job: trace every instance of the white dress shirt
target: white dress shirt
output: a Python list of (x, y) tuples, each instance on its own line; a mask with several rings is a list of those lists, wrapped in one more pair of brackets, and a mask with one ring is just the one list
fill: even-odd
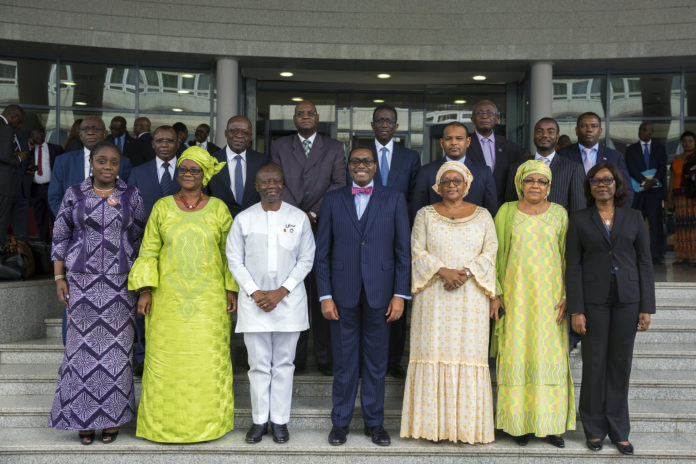
[(303, 144), (304, 140), (309, 140), (310, 142), (310, 150), (313, 145), (317, 135), (316, 131), (315, 133), (310, 136), (311, 137), (306, 138), (302, 137), (298, 132), (298, 135), (300, 142), (301, 145), (304, 146)]
[[(160, 183), (165, 170), (163, 164), (164, 166), (164, 161), (158, 157), (155, 157), (157, 169), (158, 181)], [(175, 173), (177, 159), (176, 155), (175, 157), (168, 161), (169, 165), (169, 173), (173, 181), (176, 178)]]
[(38, 167), (39, 163), (39, 147), (41, 147), (42, 154), (41, 159), (42, 175), (38, 175), (38, 170), (35, 172), (33, 182), (39, 184), (45, 184), (50, 182), (51, 175), (50, 156), (48, 144), (49, 143), (45, 142), (41, 145), (36, 145), (34, 148), (33, 160), (34, 158), (33, 164)]
[(535, 154), (534, 159), (537, 160), (544, 162), (544, 159), (548, 160), (547, 166), (551, 167), (550, 166), (556, 153), (554, 150), (552, 153), (546, 156), (544, 156), (540, 155), (537, 151)]
[[(241, 155), (242, 171), (242, 175), (244, 186), (246, 183), (246, 173), (247, 169), (246, 150), (239, 154), (236, 153), (230, 149), (229, 145), (227, 145), (226, 148), (227, 165), (230, 178), (230, 185), (232, 194), (234, 195), (236, 191), (235, 188), (236, 187), (235, 180), (235, 172), (236, 166), (238, 161), (234, 159), (237, 155)], [(235, 199), (241, 204), (241, 199)]]
[(207, 140), (203, 142), (197, 142), (196, 140), (196, 146), (197, 146), (205, 150), (207, 150), (208, 141)]
[(90, 150), (85, 147), (83, 148), (84, 160), (84, 178), (86, 179), (90, 176), (91, 168), (89, 162)]

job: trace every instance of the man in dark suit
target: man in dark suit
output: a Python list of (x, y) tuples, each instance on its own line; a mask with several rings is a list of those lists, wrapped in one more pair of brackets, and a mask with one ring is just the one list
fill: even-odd
[(224, 201), (233, 217), (245, 209), (260, 201), (259, 195), (255, 187), (255, 181), (258, 170), (268, 163), (268, 157), (264, 154), (257, 152), (250, 148), (253, 137), (251, 122), (245, 117), (240, 115), (229, 118), (225, 132), (227, 143), (224, 149), (219, 150), (213, 154), (219, 162), (228, 162), (221, 171), (212, 177), (207, 187), (210, 195)]
[[(559, 127), (554, 119), (546, 117), (539, 120), (534, 127), (534, 143), (537, 149), (533, 159), (544, 162), (550, 167), (552, 174), (552, 179), (549, 196), (546, 200), (559, 204), (565, 208), (570, 214), (586, 207), (586, 202), (583, 183), (585, 176), (581, 166), (562, 156), (557, 156), (555, 149), (558, 143)], [(510, 172), (506, 194), (506, 201), (514, 201), (518, 200), (514, 184), (514, 179), (517, 169), (524, 159), (516, 164)]]
[(24, 118), (24, 111), (19, 105), (8, 105), (0, 116), (0, 248), (6, 244), (13, 202), (21, 187), (20, 183), (22, 179), (25, 167), (28, 160), (27, 151), (22, 151), (14, 133), (20, 128)]
[[(55, 217), (59, 210), (65, 191), (71, 186), (82, 182), (90, 175), (89, 156), (91, 149), (98, 143), (103, 141), (106, 137), (106, 128), (102, 119), (96, 116), (86, 116), (80, 124), (80, 139), (83, 145), (82, 149), (64, 153), (56, 158), (53, 168), (48, 189), (48, 201), (52, 212)], [(122, 157), (119, 172), (119, 178), (127, 180), (131, 169), (131, 164), (127, 158)]]
[[(285, 182), (282, 200), (301, 209), (307, 213), (313, 228), (315, 231), (323, 197), (327, 192), (346, 185), (346, 165), (343, 144), (329, 137), (317, 133), (319, 116), (313, 103), (309, 101), (302, 101), (296, 105), (293, 120), (299, 133), (278, 138), (271, 145), (270, 162), (281, 168)], [(313, 271), (305, 280), (309, 302), (311, 324), (314, 340), (314, 350), (319, 370), (326, 375), (331, 375), (331, 355), (328, 323), (321, 315), (316, 289)], [(296, 371), (305, 368), (307, 355), (307, 331), (301, 334), (295, 359)]]
[(518, 145), (500, 135), (493, 133), (498, 121), (498, 110), (495, 104), (489, 100), (479, 101), (474, 107), (471, 119), (475, 127), (475, 132), (471, 138), (471, 142), (467, 151), (467, 158), (489, 167), (492, 172), (496, 187), (497, 199), (498, 208), (505, 202), (508, 177), (512, 166), (522, 159), (522, 152)]
[(601, 122), (601, 118), (595, 113), (591, 112), (587, 112), (582, 114), (577, 118), (576, 129), (575, 129), (578, 142), (570, 145), (558, 151), (558, 155), (563, 156), (573, 161), (582, 165), (585, 173), (598, 162), (610, 162), (615, 164), (619, 167), (624, 179), (629, 197), (627, 205), (631, 205), (633, 200), (634, 192), (630, 180), (630, 176), (623, 155), (619, 152), (605, 146), (598, 142), (602, 133)]
[(352, 150), (349, 159), (349, 170), (353, 185), (327, 193), (322, 204), (317, 239), (315, 265), (322, 314), (330, 323), (334, 375), (332, 395), (332, 428), (328, 438), (330, 445), (340, 445), (345, 443), (353, 412), (359, 377), (361, 378), (361, 405), (366, 434), (377, 445), (385, 446), (390, 444), (390, 436), (383, 427), (385, 379), (388, 361), (389, 324), (402, 316), (405, 300), (410, 298), (410, 230), (406, 202), (402, 193), (382, 186), (373, 181), (377, 164), (376, 155), (366, 147)]
[[(395, 108), (386, 104), (381, 104), (374, 111), (371, 125), (375, 135), (375, 140), (368, 145), (377, 158), (379, 165), (375, 175), (375, 182), (403, 193), (408, 203), (411, 199), (415, 184), (416, 177), (421, 166), (419, 152), (404, 147), (394, 142), (393, 138), (398, 126), (398, 116)], [(404, 351), (406, 328), (406, 317), (402, 317), (390, 325), (389, 361), (388, 372), (395, 378), (405, 378), (405, 372), (400, 363)]]
[(418, 210), (425, 206), (441, 201), (442, 197), (431, 188), (435, 183), (436, 174), (445, 161), (461, 161), (473, 175), (473, 180), (468, 193), (464, 200), (485, 208), (494, 216), (498, 209), (496, 186), (490, 169), (484, 164), (472, 160), (467, 154), (467, 149), (471, 140), (466, 126), (459, 122), (453, 122), (444, 127), (440, 144), (445, 156), (422, 167), (417, 176), (410, 206), (410, 219), (414, 219)]
[(139, 117), (134, 122), (133, 131), (135, 138), (133, 142), (124, 146), (124, 153), (129, 160), (133, 167), (138, 166), (154, 159), (156, 155), (152, 143), (152, 137), (150, 133), (151, 127), (151, 121), (146, 117)]
[(49, 222), (54, 219), (48, 201), (48, 189), (52, 171), (57, 156), (63, 153), (63, 148), (59, 145), (46, 142), (46, 137), (45, 130), (41, 127), (37, 127), (31, 131), (30, 145), (32, 148), (30, 157), (34, 174), (30, 176), (30, 187), (32, 208), (40, 239), (45, 242), (50, 242), (49, 227)]
[(179, 142), (179, 147), (178, 151), (177, 156), (181, 155), (186, 148), (188, 148), (188, 129), (186, 125), (182, 122), (175, 122), (172, 126), (177, 133), (177, 137)]
[[(651, 140), (654, 131), (652, 122), (643, 122), (639, 127), (639, 141), (627, 147), (625, 153), (627, 167), (631, 177), (644, 189), (635, 195), (632, 207), (641, 211), (648, 222), (650, 234), (650, 245), (653, 262), (658, 264), (663, 262), (664, 256), (663, 209), (662, 203), (665, 197), (667, 162), (666, 146)], [(648, 179), (642, 173), (649, 169), (656, 169), (654, 177)]]
[(195, 140), (190, 141), (187, 146), (197, 146), (202, 148), (206, 150), (211, 154), (213, 154), (220, 150), (220, 148), (212, 142), (207, 140), (210, 133), (210, 126), (204, 123), (197, 126), (194, 136)]
[(110, 134), (107, 136), (107, 140), (114, 144), (122, 154), (126, 153), (127, 144), (128, 145), (133, 142), (134, 139), (128, 133), (126, 129), (127, 123), (124, 117), (120, 116), (116, 116), (111, 120), (109, 128)]

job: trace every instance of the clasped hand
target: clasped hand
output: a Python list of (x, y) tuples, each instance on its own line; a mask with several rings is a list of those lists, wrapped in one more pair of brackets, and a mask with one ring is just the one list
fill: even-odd
[(445, 267), (439, 269), (438, 274), (445, 281), (444, 286), (445, 290), (451, 291), (456, 289), (463, 285), (467, 282), (468, 278), (465, 270), (452, 269), (444, 268)]
[(278, 304), (288, 293), (287, 289), (281, 287), (275, 290), (264, 291), (260, 290), (255, 291), (251, 296), (259, 308), (265, 312), (269, 312), (276, 308)]

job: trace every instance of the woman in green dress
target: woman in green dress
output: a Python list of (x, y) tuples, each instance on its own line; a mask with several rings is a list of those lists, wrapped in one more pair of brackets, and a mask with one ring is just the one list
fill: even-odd
[(225, 251), (226, 237), (233, 221), (226, 205), (219, 199), (202, 194), (202, 187), (227, 163), (219, 162), (198, 146), (185, 150), (177, 162), (180, 193), (162, 198), (155, 204), (147, 224), (139, 255), (129, 275), (129, 289), (139, 291), (138, 312), (145, 315), (147, 345), (142, 383), (143, 387), (138, 413), (136, 435), (157, 442), (191, 443), (211, 440), (221, 437), (233, 428), (233, 406), (232, 369), (229, 346), (231, 324), (229, 314), (236, 309), (238, 286), (228, 269)]
[(498, 389), (496, 419), (496, 427), (511, 435), (520, 446), (527, 445), (530, 433), (540, 437), (547, 437), (551, 445), (564, 448), (563, 432), (575, 429), (575, 407), (573, 386), (568, 356), (568, 336), (564, 279), (565, 238), (568, 224), (567, 213), (562, 206), (547, 201), (552, 179), (550, 168), (540, 161), (531, 160), (522, 164), (517, 171), (515, 181), (519, 201), (505, 203), (496, 214), (495, 223), (499, 244), (496, 267), (498, 285), (496, 298), (491, 301), (491, 317), (496, 320), (492, 350), (497, 353), (497, 379)]

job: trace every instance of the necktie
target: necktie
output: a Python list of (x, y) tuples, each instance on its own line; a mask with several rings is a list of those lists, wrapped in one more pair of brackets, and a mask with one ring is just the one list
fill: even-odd
[(303, 143), (303, 147), (306, 157), (308, 157), (311, 149), (311, 141), (309, 140), (304, 140)]
[(585, 172), (586, 174), (593, 166), (593, 164), (590, 155), (591, 151), (592, 150), (588, 148), (584, 148), (585, 156), (585, 158), (583, 164)]
[(650, 165), (649, 158), (650, 160), (649, 144), (647, 143), (644, 144), (644, 149), (643, 154), (645, 162), (646, 169), (650, 169)]
[(388, 150), (385, 146), (381, 149), (382, 155), (381, 160), (380, 173), (383, 187), (387, 185), (389, 173), (389, 166), (387, 156)]
[(242, 163), (242, 159), (241, 155), (236, 155), (234, 158), (236, 162), (235, 173), (235, 198), (238, 204), (242, 205), (243, 196), (244, 188), (243, 180)]
[(373, 191), (373, 187), (372, 186), (368, 187), (360, 188), (362, 187), (354, 187), (353, 185), (352, 190), (352, 195), (363, 194), (365, 194), (369, 196), (371, 195)]
[(119, 150), (119, 152), (123, 153), (123, 149), (124, 135), (117, 137), (117, 146)]
[(495, 163), (493, 152), (491, 145), (491, 140), (487, 138), (483, 139), (484, 145), (484, 155), (486, 164), (493, 172), (494, 166), (494, 161)]
[(21, 152), (22, 151), (20, 147), (20, 145), (17, 139), (16, 134), (13, 139), (13, 151), (17, 152)]
[(37, 174), (40, 176), (44, 175), (43, 174), (42, 163), (42, 145), (38, 145), (38, 151), (37, 170)]
[(536, 159), (541, 161), (548, 166), (550, 166), (550, 162), (548, 158), (544, 156), (540, 156)]
[(163, 163), (164, 172), (160, 180), (160, 186), (161, 192), (163, 196), (169, 195), (170, 188), (172, 183), (172, 178), (169, 172), (169, 168), (170, 166), (168, 162)]

